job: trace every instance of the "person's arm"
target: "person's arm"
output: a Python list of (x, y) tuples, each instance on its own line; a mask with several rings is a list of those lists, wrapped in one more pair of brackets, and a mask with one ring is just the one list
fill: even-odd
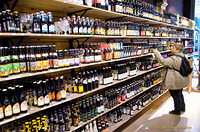
[(160, 53), (156, 50), (153, 50), (153, 54), (154, 53), (156, 58), (159, 62), (160, 63), (167, 67), (172, 68), (174, 68), (174, 61), (171, 57), (164, 59)]

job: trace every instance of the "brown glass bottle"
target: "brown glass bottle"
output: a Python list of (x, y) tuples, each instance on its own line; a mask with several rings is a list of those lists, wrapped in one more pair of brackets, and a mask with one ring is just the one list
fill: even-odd
[(3, 91), (2, 89), (4, 97), (3, 104), (3, 108), (5, 116), (5, 118), (10, 118), (11, 117), (13, 113), (12, 112), (12, 107), (10, 99), (9, 100), (7, 89), (3, 89)]
[(5, 52), (5, 48), (1, 47), (0, 48), (0, 77), (7, 77), (9, 73), (8, 72), (7, 57), (6, 59)]
[(23, 113), (27, 112), (28, 108), (28, 106), (26, 98), (26, 93), (24, 88), (23, 85), (21, 85), (19, 86), (20, 96), (19, 95), (20, 109), (22, 113)]
[(14, 46), (12, 47), (11, 48), (11, 54), (12, 68), (12, 72), (13, 74), (17, 74), (20, 73), (20, 68), (19, 59), (19, 55), (18, 48)]
[(20, 67), (20, 72), (26, 72), (27, 70), (26, 64), (25, 51), (25, 47), (23, 46), (19, 46), (19, 53)]
[(30, 56), (29, 61), (30, 67), (29, 65), (30, 68), (31, 73), (32, 72), (36, 72), (37, 71), (36, 68), (36, 59), (34, 50), (34, 46), (32, 46), (31, 45), (30, 50), (29, 56), (30, 54), (29, 58)]

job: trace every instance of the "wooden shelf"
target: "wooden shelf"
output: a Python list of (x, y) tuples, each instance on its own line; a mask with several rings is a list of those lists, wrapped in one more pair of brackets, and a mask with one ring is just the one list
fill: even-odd
[(98, 8), (94, 7), (90, 7), (83, 5), (71, 3), (66, 0), (50, 0), (52, 1), (46, 0), (20, 0), (17, 4), (16, 8), (17, 7), (24, 7), (32, 9), (37, 9), (47, 11), (65, 12), (70, 13), (76, 12), (77, 15), (81, 15), (82, 12), (80, 13), (77, 11), (81, 11), (87, 10), (85, 16), (90, 16), (102, 19), (107, 19), (118, 18), (131, 21), (138, 22), (142, 22), (148, 24), (171, 27), (178, 29), (187, 29), (192, 30), (192, 29), (174, 25), (166, 23), (148, 19), (124, 14), (113, 12)]
[(128, 99), (127, 99), (119, 104), (118, 104), (110, 109), (105, 108), (104, 112), (87, 121), (86, 122), (82, 122), (82, 120), (79, 124), (79, 126), (75, 127), (72, 126), (71, 129), (71, 131), (75, 131), (80, 128), (93, 121), (94, 120), (95, 120), (100, 117), (106, 114), (120, 106), (126, 103), (131, 100), (140, 95), (146, 91), (161, 83), (163, 81), (158, 82), (158, 83), (151, 86), (143, 89), (144, 90), (139, 93), (135, 95)]
[(112, 84), (104, 85), (100, 85), (100, 87), (96, 89), (80, 94), (76, 93), (78, 94), (72, 93), (67, 93), (67, 99), (65, 100), (61, 100), (63, 101), (57, 102), (53, 101), (49, 106), (45, 106), (41, 108), (35, 107), (33, 107), (33, 110), (29, 110), (28, 112), (23, 114), (23, 113), (18, 116), (13, 116), (12, 118), (4, 120), (0, 122), (0, 126), (8, 123), (15, 120), (20, 119), (22, 118), (30, 115), (52, 107), (62, 104), (67, 102), (84, 96), (87, 95), (94, 93), (98, 91), (114, 85), (118, 84), (122, 82), (124, 82), (132, 78), (135, 78), (136, 77), (152, 71), (165, 67), (163, 66), (159, 66), (159, 67), (145, 71), (138, 71), (136, 75), (134, 76), (130, 76), (125, 79), (119, 81), (115, 80)]
[(143, 107), (138, 111), (139, 110), (135, 111), (134, 110), (134, 115), (132, 116), (124, 114), (122, 116), (122, 121), (121, 121), (117, 123), (113, 123), (113, 125), (111, 127), (110, 132), (113, 132), (120, 128), (123, 124), (127, 123), (127, 122), (138, 114), (150, 105), (157, 100), (162, 96), (168, 92), (169, 91), (166, 91), (160, 95), (155, 99), (150, 102), (149, 104), (144, 107)]
[[(3, 78), (0, 78), (0, 82), (11, 80), (19, 79), (22, 78), (35, 76), (40, 75), (53, 73), (63, 71), (74, 69), (78, 68), (91, 66), (96, 65), (104, 64), (114, 62), (126, 60), (138, 58), (144, 57), (152, 55), (152, 53), (147, 54), (138, 56), (136, 56), (130, 57), (118, 59), (115, 60), (105, 61), (95, 63), (85, 64), (81, 64), (77, 66), (66, 67), (64, 68), (54, 69), (50, 69), (47, 71), (38, 72), (32, 73), (23, 73), (16, 75), (11, 75), (7, 77)], [(167, 51), (160, 52), (163, 53), (167, 53), (171, 52), (171, 50), (167, 50)]]
[[(76, 35), (60, 34), (45, 34), (29, 33), (0, 33), (0, 37), (12, 38), (13, 37), (24, 37), (41, 38), (55, 38), (60, 39), (58, 38), (63, 39), (63, 38), (66, 39), (72, 39), (87, 38), (91, 38), (108, 39), (180, 39), (178, 38), (183, 39), (187, 39), (187, 38), (181, 37), (164, 37), (148, 36), (113, 36), (97, 35)], [(190, 38), (188, 38), (188, 39), (192, 39)]]

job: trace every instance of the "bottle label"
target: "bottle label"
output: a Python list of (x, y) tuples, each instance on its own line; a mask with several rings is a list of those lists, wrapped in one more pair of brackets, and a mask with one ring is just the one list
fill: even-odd
[(84, 56), (83, 55), (79, 55), (80, 61), (80, 63), (84, 63)]
[(82, 93), (83, 91), (83, 86), (78, 86), (79, 93)]
[(64, 66), (69, 66), (70, 64), (70, 59), (64, 59)]
[(56, 99), (59, 100), (61, 100), (61, 91), (59, 91), (56, 95)]
[(33, 27), (34, 26), (34, 28), (33, 28), (35, 33), (39, 33), (40, 31), (40, 25), (38, 23), (34, 23)]
[(90, 61), (90, 56), (85, 56), (85, 63), (89, 63)]
[(97, 107), (97, 112), (98, 114), (101, 113), (101, 106)]
[(44, 103), (47, 104), (49, 104), (50, 103), (49, 94), (47, 94), (44, 99)]
[(96, 57), (95, 55), (95, 62), (103, 61), (102, 60), (102, 56), (101, 55), (97, 55)]
[(64, 63), (62, 58), (61, 60), (58, 60), (58, 62), (59, 64), (58, 63), (59, 67), (64, 67)]
[(50, 61), (46, 60), (41, 61), (43, 62), (42, 66), (43, 64), (43, 69), (46, 69), (44, 70), (49, 69), (50, 65), (49, 66), (49, 62)]
[(19, 103), (15, 103), (13, 106), (13, 114), (17, 114), (20, 113), (20, 108)]
[(20, 71), (20, 64), (18, 63), (12, 63), (12, 71), (13, 69), (12, 73), (19, 73)]
[(12, 63), (11, 63), (9, 64), (8, 65), (8, 74), (12, 74)]
[(66, 90), (61, 90), (61, 98), (65, 99), (66, 97)]
[(59, 126), (55, 124), (54, 127), (54, 132), (59, 132)]
[(26, 62), (20, 62), (20, 71), (22, 72), (26, 71)]
[(133, 116), (134, 115), (134, 111), (132, 110), (131, 109), (130, 115)]
[(36, 62), (30, 62), (30, 67), (31, 71), (36, 71)]
[(34, 104), (36, 107), (38, 103), (37, 96), (34, 96)]
[(52, 101), (52, 94), (53, 93), (49, 92), (49, 100)]
[(73, 33), (76, 34), (78, 34), (78, 27), (76, 25), (73, 29)]
[(54, 25), (52, 23), (49, 27), (49, 33), (54, 33), (55, 29), (54, 30)]
[(60, 132), (65, 132), (65, 126), (64, 125), (60, 125)]
[(3, 107), (0, 107), (0, 119), (3, 119), (4, 117)]
[(91, 32), (91, 27), (89, 27), (88, 29), (88, 33), (90, 36)]
[(54, 68), (58, 68), (59, 67), (58, 62), (59, 64), (58, 59), (53, 59), (53, 66)]
[(83, 26), (79, 27), (79, 34), (82, 34), (83, 32), (83, 27), (81, 27)]
[(87, 34), (87, 28), (86, 25), (83, 29), (83, 34)]
[(21, 111), (27, 111), (28, 107), (27, 105), (27, 101), (26, 100), (22, 102), (21, 105)]
[(8, 65), (0, 65), (0, 76), (8, 76), (9, 72), (8, 71)]
[(75, 65), (79, 65), (80, 61), (80, 59), (79, 58), (75, 58), (74, 61), (75, 61)]
[(102, 105), (101, 108), (101, 112), (104, 112), (104, 105)]
[(5, 117), (11, 116), (12, 114), (12, 108), (11, 107), (13, 106), (9, 105), (5, 108), (4, 113), (5, 111)]
[(42, 71), (43, 67), (42, 63), (43, 65), (42, 61), (36, 61), (36, 70), (40, 71), (41, 69)]
[(43, 96), (40, 96), (38, 99), (38, 106), (43, 106), (44, 104), (44, 100)]
[(70, 58), (70, 66), (73, 66), (75, 62), (75, 59), (74, 58)]
[(121, 97), (118, 97), (117, 99), (117, 103), (121, 103)]
[(75, 85), (73, 89), (75, 90), (73, 90), (75, 94), (76, 92), (77, 94), (77, 86)]
[(42, 33), (48, 33), (48, 29), (47, 24), (43, 24), (45, 25), (42, 25)]
[(55, 92), (56, 91), (52, 92), (52, 100), (55, 100)]

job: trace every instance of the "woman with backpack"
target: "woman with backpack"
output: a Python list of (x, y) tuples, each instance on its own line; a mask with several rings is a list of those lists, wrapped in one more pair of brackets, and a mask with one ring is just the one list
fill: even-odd
[(165, 89), (169, 89), (169, 91), (174, 101), (174, 110), (173, 110), (168, 113), (172, 114), (179, 115), (182, 113), (180, 112), (185, 112), (185, 105), (184, 98), (182, 92), (183, 88), (189, 86), (189, 76), (187, 76), (191, 73), (191, 69), (190, 66), (188, 67), (189, 62), (188, 61), (184, 56), (182, 52), (184, 48), (182, 44), (174, 44), (174, 45), (172, 48), (172, 54), (174, 55), (165, 59), (161, 56), (161, 55), (157, 50), (153, 50), (153, 54), (154, 53), (156, 58), (159, 62), (159, 63), (163, 64), (166, 70), (165, 71), (163, 77), (162, 87)]

